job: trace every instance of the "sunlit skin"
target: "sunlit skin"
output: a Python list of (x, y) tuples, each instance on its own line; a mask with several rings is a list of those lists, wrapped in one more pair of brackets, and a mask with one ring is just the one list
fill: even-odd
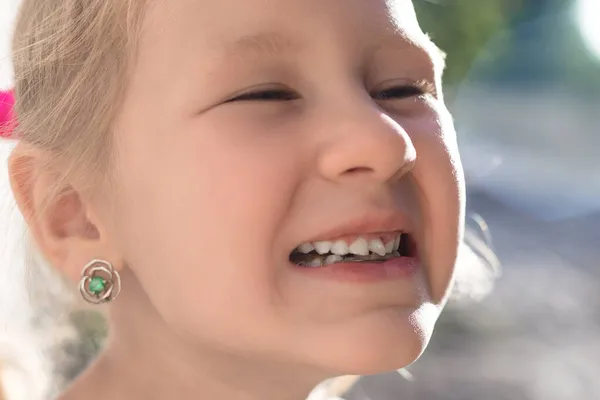
[[(356, 0), (157, 0), (148, 11), (136, 65), (118, 123), (113, 187), (77, 199), (76, 205), (55, 209), (65, 215), (35, 229), (45, 255), (75, 282), (90, 258), (109, 260), (122, 275), (123, 293), (110, 307), (111, 339), (100, 360), (63, 396), (61, 400), (109, 398), (154, 399), (303, 399), (319, 380), (343, 374), (371, 374), (397, 369), (412, 363), (425, 349), (449, 287), (462, 232), (463, 182), (453, 123), (441, 97), (442, 59), (420, 29), (410, 1)], [(419, 265), (414, 272), (398, 277), (364, 280), (322, 279), (324, 272), (302, 269), (289, 262), (290, 251), (309, 240), (410, 231), (417, 244)], [(67, 235), (58, 235), (52, 224), (68, 224)]]

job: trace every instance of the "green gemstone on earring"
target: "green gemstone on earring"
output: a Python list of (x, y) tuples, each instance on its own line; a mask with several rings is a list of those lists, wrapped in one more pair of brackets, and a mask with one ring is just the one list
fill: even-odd
[(99, 295), (106, 290), (106, 280), (101, 277), (95, 276), (90, 279), (89, 288), (89, 289), (95, 296)]

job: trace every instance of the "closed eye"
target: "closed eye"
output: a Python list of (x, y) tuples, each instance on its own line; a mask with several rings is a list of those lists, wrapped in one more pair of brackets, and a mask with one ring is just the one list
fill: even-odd
[(300, 97), (295, 93), (289, 90), (275, 89), (270, 89), (268, 90), (263, 90), (245, 93), (235, 97), (226, 101), (226, 103), (234, 102), (247, 101), (263, 101), (267, 102), (278, 101), (289, 101), (298, 99)]
[(435, 93), (435, 89), (430, 83), (426, 82), (419, 82), (415, 84), (395, 86), (386, 89), (371, 93), (371, 96), (376, 100), (386, 100), (403, 99), (422, 96), (426, 94), (431, 94)]
[[(418, 82), (414, 84), (396, 86), (370, 94), (376, 100), (387, 100), (411, 98), (434, 93), (433, 85), (427, 82)], [(291, 101), (299, 98), (298, 94), (290, 90), (278, 89), (267, 89), (254, 91), (242, 94), (227, 100), (226, 103), (246, 101), (261, 101), (265, 102), (286, 101)]]

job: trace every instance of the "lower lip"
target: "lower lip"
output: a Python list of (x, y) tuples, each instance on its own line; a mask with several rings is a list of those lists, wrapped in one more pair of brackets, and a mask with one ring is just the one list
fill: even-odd
[(398, 257), (386, 261), (377, 263), (369, 262), (357, 262), (337, 263), (320, 267), (296, 267), (305, 273), (319, 278), (328, 279), (344, 282), (366, 283), (384, 281), (405, 279), (413, 277), (418, 268), (419, 264), (417, 258), (413, 257)]

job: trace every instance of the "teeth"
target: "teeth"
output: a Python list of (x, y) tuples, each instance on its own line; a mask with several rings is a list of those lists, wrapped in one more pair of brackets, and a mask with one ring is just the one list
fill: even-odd
[(299, 246), (298, 247), (299, 252), (304, 253), (302, 254), (307, 254), (314, 250), (314, 248), (312, 244), (310, 243), (304, 243)]
[(398, 253), (401, 240), (401, 235), (399, 235), (385, 244), (380, 237), (369, 241), (362, 237), (358, 237), (350, 246), (345, 240), (327, 241), (319, 241), (311, 243), (307, 242), (302, 244), (297, 247), (297, 251), (303, 254), (308, 254), (314, 251), (324, 257), (318, 257), (311, 260), (306, 266), (316, 267), (342, 261), (344, 256), (349, 255), (366, 256), (370, 255), (383, 257), (389, 254)]
[(321, 242), (316, 242), (314, 243), (314, 247), (317, 253), (321, 255), (325, 254), (330, 252), (332, 244), (332, 242), (328, 241), (319, 241)]
[(393, 252), (394, 250), (395, 240), (392, 240), (385, 245), (385, 250), (388, 254)]
[(306, 264), (306, 266), (311, 267), (318, 267), (322, 266), (322, 263), (321, 258), (318, 257), (313, 259)]
[(335, 241), (331, 247), (331, 253), (335, 254), (336, 255), (341, 255), (341, 256), (345, 255), (349, 253), (349, 247), (348, 245), (345, 241), (341, 240), (337, 240), (339, 241)]
[(386, 254), (386, 249), (381, 239), (375, 239), (370, 241), (369, 246), (369, 250), (374, 253), (375, 253), (381, 256), (385, 256)]
[(335, 255), (331, 255), (327, 256), (323, 264), (323, 265), (327, 265), (332, 264), (336, 262), (342, 261), (343, 257), (339, 255), (333, 254)]
[(367, 240), (361, 237), (360, 237), (354, 241), (349, 247), (349, 252), (354, 254), (359, 255), (365, 256), (369, 254), (369, 246)]

